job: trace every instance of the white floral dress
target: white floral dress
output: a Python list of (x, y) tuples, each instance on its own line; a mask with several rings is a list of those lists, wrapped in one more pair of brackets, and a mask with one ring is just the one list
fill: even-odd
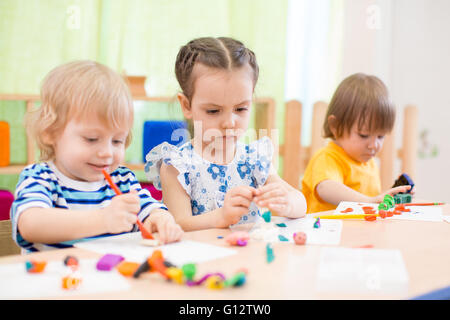
[[(190, 141), (178, 147), (165, 142), (153, 148), (146, 156), (145, 170), (147, 177), (157, 189), (161, 190), (160, 169), (162, 162), (174, 166), (179, 172), (177, 179), (191, 199), (192, 215), (199, 215), (214, 210), (223, 206), (225, 195), (228, 190), (234, 187), (244, 185), (257, 188), (265, 184), (268, 176), (273, 154), (273, 147), (271, 141), (267, 136), (248, 145), (238, 142), (234, 159), (228, 165), (218, 165), (205, 160), (195, 152)], [(241, 217), (240, 223), (255, 222), (261, 215), (256, 204), (252, 202), (248, 214)]]

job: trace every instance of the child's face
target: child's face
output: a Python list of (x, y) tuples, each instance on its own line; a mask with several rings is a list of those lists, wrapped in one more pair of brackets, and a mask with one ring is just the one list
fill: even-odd
[(349, 133), (345, 131), (343, 135), (339, 138), (335, 139), (336, 143), (343, 148), (348, 155), (353, 159), (357, 161), (365, 163), (375, 156), (381, 149), (383, 144), (384, 140), (385, 133), (377, 132), (371, 133), (365, 128), (359, 130), (357, 124), (354, 124)]
[(252, 70), (248, 65), (231, 71), (212, 69), (200, 64), (195, 67), (198, 75), (195, 82), (194, 93), (190, 105), (190, 110), (183, 110), (186, 117), (193, 120), (194, 124), (194, 139), (202, 144), (203, 149), (207, 147), (223, 151), (230, 150), (234, 150), (236, 142), (248, 128), (250, 113), (250, 109), (252, 104), (253, 90)]
[(128, 129), (111, 129), (96, 117), (91, 118), (87, 117), (81, 120), (69, 120), (61, 134), (55, 138), (54, 146), (55, 152), (55, 157), (54, 162), (58, 169), (69, 178), (80, 181), (94, 182), (103, 179), (102, 168), (111, 173), (123, 162), (125, 153), (125, 143), (128, 133)]

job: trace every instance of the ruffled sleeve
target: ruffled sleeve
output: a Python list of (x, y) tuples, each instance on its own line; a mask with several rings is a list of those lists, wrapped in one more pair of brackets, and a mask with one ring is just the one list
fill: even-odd
[(247, 146), (246, 149), (248, 156), (249, 162), (253, 170), (253, 176), (256, 181), (256, 187), (262, 186), (266, 183), (270, 169), (272, 161), (273, 153), (273, 146), (272, 142), (269, 137), (266, 136), (258, 140), (254, 141)]
[(165, 142), (153, 148), (146, 156), (145, 173), (149, 181), (151, 181), (157, 190), (161, 190), (160, 169), (163, 162), (166, 164), (171, 165), (177, 169), (179, 173), (177, 177), (180, 184), (186, 191), (189, 195), (191, 192), (191, 188), (189, 180), (189, 170), (191, 166), (192, 157), (188, 151), (190, 147), (178, 147)]

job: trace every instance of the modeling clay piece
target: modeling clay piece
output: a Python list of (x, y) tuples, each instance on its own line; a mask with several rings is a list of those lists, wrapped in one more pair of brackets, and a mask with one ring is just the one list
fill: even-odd
[(190, 263), (182, 265), (182, 269), (183, 273), (187, 280), (188, 280), (192, 281), (196, 273), (196, 265), (191, 263)]
[(225, 280), (225, 276), (221, 273), (209, 273), (203, 276), (203, 277), (196, 281), (188, 281), (185, 283), (189, 286), (193, 286), (200, 285), (211, 277), (218, 276), (216, 277), (220, 277), (223, 280)]
[(280, 234), (281, 235), (278, 235), (279, 240), (282, 241), (289, 241), (287, 238)]
[(250, 238), (249, 234), (247, 232), (243, 231), (235, 231), (237, 232), (233, 232), (225, 237), (225, 241), (231, 245), (243, 246), (247, 245), (247, 243)]
[(387, 205), (388, 203), (389, 208), (395, 207), (394, 206), (395, 202), (393, 197), (391, 195), (387, 194), (384, 196), (383, 203), (384, 201)]
[(316, 228), (320, 228), (321, 224), (320, 226), (320, 219), (318, 216), (315, 222), (313, 227)]
[(411, 212), (411, 209), (407, 208), (406, 208), (405, 204), (398, 204), (395, 206), (395, 210), (397, 210), (403, 212)]
[(363, 207), (364, 214), (376, 214), (375, 208), (374, 210), (372, 207), (371, 207)]
[(346, 208), (346, 209), (341, 211), (341, 213), (344, 213), (353, 212), (353, 208)]
[(307, 239), (306, 233), (302, 232), (297, 232), (293, 234), (294, 242), (298, 245), (304, 245), (306, 243), (306, 239)]
[(75, 269), (79, 266), (79, 263), (77, 258), (73, 256), (68, 255), (64, 260), (64, 265), (72, 268)]
[(142, 245), (146, 246), (155, 247), (160, 245), (160, 244), (159, 240), (155, 239), (143, 239), (141, 242)]
[(63, 289), (72, 290), (76, 289), (80, 284), (82, 281), (81, 277), (77, 276), (79, 275), (72, 274), (70, 275), (68, 275), (62, 278), (62, 287)]
[(148, 263), (150, 267), (150, 271), (156, 271), (168, 279), (170, 279), (169, 278), (166, 271), (167, 269), (168, 268), (164, 265), (164, 261), (163, 256), (161, 250), (154, 250), (150, 258), (147, 259)]
[(43, 272), (46, 266), (47, 262), (43, 261), (39, 261), (31, 260), (30, 261), (26, 261), (25, 265), (28, 273), (39, 273)]
[(137, 268), (137, 269), (133, 274), (133, 278), (138, 278), (141, 274), (145, 272), (150, 271), (150, 266), (147, 259)]
[(410, 203), (412, 200), (412, 198), (410, 194), (397, 193), (394, 197), (395, 204), (399, 204)]
[(268, 211), (266, 211), (262, 214), (262, 218), (263, 218), (265, 222), (269, 223), (271, 220), (271, 212), (267, 210)]
[(376, 215), (370, 214), (368, 215), (367, 215), (363, 218), (367, 221), (375, 221), (376, 219)]
[(168, 267), (166, 271), (167, 275), (168, 276), (170, 280), (177, 282), (178, 284), (182, 284), (184, 283), (183, 278), (183, 272), (180, 268), (172, 267)]
[(239, 272), (234, 275), (234, 276), (229, 279), (225, 280), (224, 285), (227, 286), (232, 286), (236, 287), (241, 286), (245, 283), (246, 279), (246, 272), (242, 271)]
[(271, 263), (274, 259), (275, 257), (273, 252), (273, 248), (271, 244), (269, 243), (267, 243), (266, 248), (266, 258), (268, 263)]
[(284, 227), (282, 228), (287, 227), (285, 223), (279, 223), (277, 224), (276, 225), (276, 226), (280, 227)]
[(123, 260), (125, 258), (119, 255), (111, 254), (106, 254), (98, 261), (96, 266), (97, 270), (104, 271), (109, 271), (113, 268)]
[(224, 287), (224, 283), (223, 278), (219, 277), (221, 276), (214, 275), (209, 277), (206, 280), (206, 285), (208, 289), (213, 289), (218, 290), (216, 289), (221, 289)]
[(120, 274), (121, 273), (124, 276), (129, 277), (133, 275), (138, 269), (139, 268), (139, 264), (135, 262), (121, 261), (116, 267), (116, 268)]
[(385, 218), (387, 217), (387, 211), (383, 210), (379, 210), (378, 214), (379, 214), (380, 217), (384, 219)]
[(399, 186), (405, 185), (409, 185), (412, 187), (406, 192), (409, 193), (410, 193), (414, 186), (414, 183), (412, 179), (405, 173), (399, 176), (399, 177), (394, 183), (393, 188)]

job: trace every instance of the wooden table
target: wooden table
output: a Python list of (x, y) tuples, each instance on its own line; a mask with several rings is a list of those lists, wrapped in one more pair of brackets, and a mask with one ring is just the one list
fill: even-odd
[[(343, 220), (343, 226), (340, 247), (354, 247), (372, 244), (374, 249), (400, 249), (409, 277), (409, 290), (407, 295), (359, 295), (342, 293), (330, 294), (316, 291), (316, 285), (320, 253), (322, 246), (314, 245), (300, 246), (288, 243), (274, 243), (275, 260), (269, 265), (266, 261), (265, 242), (250, 240), (246, 247), (235, 247), (237, 254), (197, 265), (197, 274), (201, 276), (209, 272), (221, 272), (230, 277), (237, 269), (246, 268), (248, 272), (246, 284), (238, 288), (227, 288), (223, 290), (210, 290), (205, 287), (188, 287), (169, 282), (154, 274), (146, 274), (138, 279), (129, 279), (132, 288), (128, 291), (83, 295), (76, 296), (69, 299), (168, 299), (172, 300), (189, 299), (199, 300), (260, 299), (276, 300), (307, 299), (406, 299), (450, 285), (450, 224), (446, 222), (429, 222), (390, 220), (379, 220), (372, 222), (353, 220)], [(76, 255), (79, 259), (88, 258), (99, 258), (100, 254), (76, 248), (35, 253), (27, 256), (14, 255), (0, 258), (0, 264), (23, 262), (31, 258), (46, 260), (62, 260), (68, 255)], [(205, 242), (219, 246), (228, 246), (223, 239), (217, 239), (219, 235), (225, 236), (231, 231), (227, 229), (211, 229), (202, 231), (189, 232), (185, 234), (185, 239)], [(450, 215), (450, 205), (444, 205), (443, 210), (445, 215)], [(49, 297), (53, 299), (61, 299), (64, 297)]]

